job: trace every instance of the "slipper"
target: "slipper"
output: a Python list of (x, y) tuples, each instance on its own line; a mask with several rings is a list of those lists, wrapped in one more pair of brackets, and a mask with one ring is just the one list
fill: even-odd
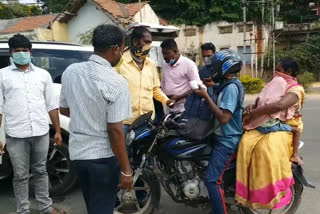
[(47, 214), (67, 214), (67, 212), (66, 212), (61, 209), (52, 208), (54, 209), (49, 213)]

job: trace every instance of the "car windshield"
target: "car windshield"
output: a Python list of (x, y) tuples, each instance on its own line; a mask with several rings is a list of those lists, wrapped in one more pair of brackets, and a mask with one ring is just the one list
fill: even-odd
[[(61, 50), (40, 49), (33, 49), (32, 63), (36, 66), (40, 67), (48, 71), (50, 74), (54, 83), (61, 83), (61, 78), (62, 74), (67, 67), (71, 64), (80, 62), (88, 60), (88, 59), (93, 52), (87, 51)], [(9, 65), (12, 63), (12, 58), (10, 61), (9, 50), (7, 49), (0, 49), (0, 69)]]
[(33, 64), (46, 70), (51, 74), (53, 82), (56, 83), (61, 83), (61, 78), (62, 74), (67, 67), (71, 64), (80, 62), (88, 60), (88, 59), (92, 53), (92, 52), (77, 51), (63, 50), (51, 50), (37, 49), (33, 49), (33, 53), (32, 62)]

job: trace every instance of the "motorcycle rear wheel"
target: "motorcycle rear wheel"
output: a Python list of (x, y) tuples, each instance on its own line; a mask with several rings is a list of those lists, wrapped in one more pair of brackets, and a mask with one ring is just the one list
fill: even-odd
[(298, 208), (300, 204), (301, 200), (301, 196), (303, 191), (303, 186), (296, 178), (295, 181), (295, 185), (291, 188), (293, 195), (290, 204), (289, 204), (283, 208), (279, 209), (272, 210), (268, 209), (253, 209), (245, 207), (241, 207), (242, 212), (245, 214), (294, 214)]

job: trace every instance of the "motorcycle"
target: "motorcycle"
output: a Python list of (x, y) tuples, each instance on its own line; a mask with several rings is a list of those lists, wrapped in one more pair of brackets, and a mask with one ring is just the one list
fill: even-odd
[[(130, 213), (141, 214), (149, 214), (155, 209), (159, 207), (161, 192), (160, 183), (165, 191), (168, 193), (174, 202), (184, 204), (188, 206), (202, 208), (203, 213), (210, 213), (208, 194), (204, 182), (205, 173), (209, 162), (212, 146), (206, 140), (200, 141), (191, 140), (179, 135), (172, 127), (178, 126), (173, 115), (168, 115), (158, 124), (151, 120), (151, 112), (139, 117), (130, 127), (127, 142), (130, 146), (131, 162), (134, 172), (134, 186), (131, 192), (119, 190), (115, 211), (116, 214), (126, 214)], [(314, 188), (307, 180), (304, 176), (302, 167), (292, 163), (292, 169), (295, 180), (295, 184), (292, 188), (293, 197), (290, 203), (284, 208), (275, 210), (259, 209), (253, 209), (237, 205), (234, 200), (236, 179), (235, 159), (227, 169), (223, 177), (223, 184), (227, 207), (239, 209), (245, 214), (257, 214), (270, 213), (289, 214), (293, 214), (299, 206), (304, 186)], [(300, 148), (304, 145), (301, 141)], [(157, 166), (152, 166), (153, 159), (155, 160), (153, 164)]]

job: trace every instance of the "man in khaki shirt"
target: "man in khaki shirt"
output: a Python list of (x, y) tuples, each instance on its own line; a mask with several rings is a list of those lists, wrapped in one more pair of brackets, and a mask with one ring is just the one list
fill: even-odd
[(131, 47), (123, 54), (122, 61), (116, 68), (119, 73), (128, 81), (129, 85), (130, 92), (132, 105), (132, 118), (124, 121), (125, 126), (124, 127), (125, 132), (127, 132), (128, 125), (129, 125), (136, 119), (140, 116), (151, 111), (155, 112), (154, 111), (154, 107), (153, 98), (159, 101), (163, 104), (169, 105), (174, 103), (174, 101), (170, 100), (162, 91), (160, 87), (160, 80), (158, 72), (156, 67), (153, 61), (148, 57), (147, 57), (150, 51), (152, 41), (152, 37), (150, 32), (147, 28), (143, 27), (138, 27), (133, 30), (131, 37)]

